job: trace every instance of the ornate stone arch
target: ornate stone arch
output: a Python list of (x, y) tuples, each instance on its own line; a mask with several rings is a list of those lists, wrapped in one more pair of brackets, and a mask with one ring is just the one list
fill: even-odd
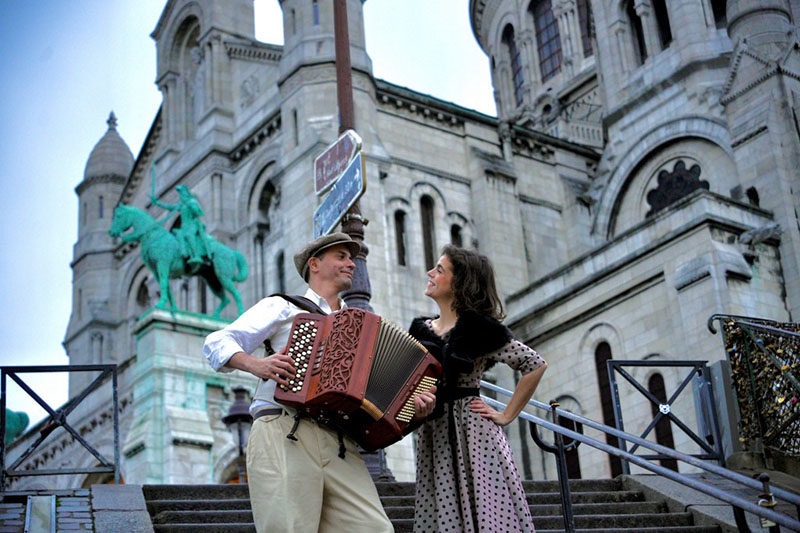
[(126, 318), (138, 316), (136, 313), (136, 300), (137, 292), (141, 284), (152, 275), (137, 253), (137, 257), (129, 263), (122, 277), (122, 282), (120, 286), (119, 300), (120, 304), (120, 315)]
[[(237, 224), (239, 228), (244, 227), (251, 223), (249, 210), (253, 197), (260, 193), (260, 189), (268, 179), (275, 179), (279, 174), (276, 164), (280, 157), (279, 148), (276, 146), (270, 146), (259, 152), (257, 157), (253, 160), (240, 188), (236, 192), (236, 197), (235, 202), (236, 208)], [(265, 173), (269, 168), (271, 171)]]
[(231, 440), (227, 440), (219, 449), (214, 460), (212, 468), (212, 472), (214, 483), (226, 483), (228, 475), (232, 471), (237, 472), (237, 462), (239, 457), (239, 453), (238, 449)]
[(410, 244), (411, 238), (409, 230), (412, 222), (412, 208), (408, 199), (397, 196), (394, 196), (387, 199), (387, 206), (385, 226), (387, 229), (387, 239), (391, 253), (392, 262), (397, 264), (401, 255), (398, 249), (398, 242), (397, 227), (395, 215), (398, 211), (404, 213), (405, 234), (403, 238), (405, 249), (403, 255), (405, 263), (399, 263), (401, 267), (410, 265), (411, 248)]
[(467, 248), (474, 247), (473, 240), (475, 233), (472, 225), (468, 218), (460, 213), (453, 211), (449, 211), (446, 216), (445, 221), (449, 229), (452, 230), (453, 226), (457, 226), (461, 228), (462, 246)]
[(137, 306), (137, 294), (142, 284), (146, 284), (151, 304), (158, 300), (155, 292), (157, 284), (149, 269), (143, 263), (138, 253), (136, 258), (129, 263), (122, 277), (119, 295), (119, 315), (123, 320), (124, 324), (120, 331), (120, 335), (116, 340), (120, 344), (119, 355), (124, 356), (136, 353), (136, 337), (131, 334), (135, 321), (147, 309), (140, 309), (141, 306)]
[(601, 342), (605, 342), (609, 343), (613, 353), (620, 354), (623, 352), (623, 348), (622, 339), (618, 329), (608, 322), (598, 322), (590, 327), (584, 334), (581, 339), (579, 346), (579, 352), (582, 358), (590, 357), (594, 357), (594, 351)]
[(500, 94), (500, 105), (498, 111), (502, 116), (509, 116), (513, 114), (517, 107), (514, 94), (513, 75), (511, 62), (506, 53), (503, 38), (507, 26), (511, 26), (519, 49), (524, 81), (523, 86), (528, 79), (526, 70), (528, 59), (525, 48), (521, 46), (520, 30), (522, 30), (519, 15), (510, 5), (506, 12), (496, 20), (499, 20), (490, 30), (487, 41), (490, 45), (490, 53), (492, 58), (493, 74), (495, 81), (495, 92)]
[(728, 130), (722, 121), (696, 116), (690, 116), (677, 119), (663, 124), (649, 131), (625, 153), (607, 180), (597, 204), (597, 208), (591, 232), (606, 239), (613, 237), (613, 222), (619, 203), (624, 195), (637, 168), (652, 154), (665, 144), (681, 138), (695, 137), (707, 140), (723, 149), (732, 160), (733, 157)]
[[(77, 463), (72, 465), (73, 467), (86, 469), (101, 466), (98, 460), (91, 453), (75, 441), (72, 446), (77, 453), (73, 455), (78, 458)], [(93, 448), (102, 456), (111, 461), (114, 459), (114, 442), (112, 436), (100, 438), (96, 440), (90, 437), (89, 441)], [(78, 478), (81, 482), (76, 486), (84, 488), (90, 488), (91, 484), (102, 483), (110, 476), (113, 481), (114, 474), (110, 473), (94, 474), (90, 473), (82, 475)], [(122, 472), (123, 468), (122, 459), (122, 454), (120, 454), (120, 480), (124, 477)], [(93, 432), (97, 437), (100, 428)], [(111, 419), (106, 419), (107, 424)], [(99, 414), (95, 414), (92, 416), (99, 416)]]
[(170, 72), (179, 72), (180, 55), (175, 56), (180, 47), (179, 43), (185, 37), (190, 25), (197, 24), (201, 29), (200, 35), (206, 19), (200, 2), (192, 0), (184, 4), (178, 12), (170, 15), (170, 20), (167, 24), (167, 29), (163, 34), (163, 38), (158, 47), (158, 77)]
[[(409, 191), (410, 217), (408, 226), (409, 232), (409, 248), (415, 250), (424, 250), (423, 231), (421, 217), (421, 200), (425, 195), (433, 199), (434, 240), (432, 244), (434, 259), (437, 257), (438, 251), (445, 243), (449, 243), (449, 227), (439, 222), (446, 219), (447, 208), (445, 197), (439, 189), (429, 182), (421, 181), (414, 183)], [(424, 254), (411, 253), (411, 257), (425, 257)]]

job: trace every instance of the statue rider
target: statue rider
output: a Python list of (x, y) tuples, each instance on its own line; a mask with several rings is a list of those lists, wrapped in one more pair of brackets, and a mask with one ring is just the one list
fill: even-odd
[(179, 195), (180, 204), (168, 204), (160, 202), (154, 196), (150, 197), (154, 204), (170, 211), (180, 211), (181, 227), (173, 231), (184, 249), (184, 256), (189, 256), (187, 261), (191, 267), (195, 267), (202, 264), (204, 256), (208, 255), (208, 247), (206, 243), (207, 235), (204, 224), (200, 219), (204, 214), (200, 204), (185, 185), (178, 185), (176, 189)]

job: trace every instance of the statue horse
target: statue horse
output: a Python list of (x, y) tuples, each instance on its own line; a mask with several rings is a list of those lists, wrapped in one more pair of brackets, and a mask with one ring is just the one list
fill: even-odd
[(136, 241), (140, 243), (142, 260), (154, 275), (159, 284), (161, 295), (156, 307), (176, 309), (169, 285), (169, 280), (189, 275), (197, 275), (203, 278), (214, 293), (221, 301), (212, 316), (217, 318), (230, 301), (225, 292), (232, 294), (240, 314), (244, 311), (240, 294), (233, 283), (244, 281), (249, 273), (245, 257), (239, 252), (228, 247), (209, 236), (205, 236), (208, 247), (208, 254), (199, 268), (189, 269), (180, 242), (174, 234), (164, 228), (146, 212), (133, 206), (119, 205), (115, 210), (109, 233), (112, 237), (120, 237), (123, 242), (132, 242)]

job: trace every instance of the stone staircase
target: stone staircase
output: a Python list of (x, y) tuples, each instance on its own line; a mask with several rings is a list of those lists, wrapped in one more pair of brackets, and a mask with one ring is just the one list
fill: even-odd
[[(690, 512), (669, 512), (664, 501), (647, 501), (643, 492), (634, 490), (624, 490), (621, 480), (574, 480), (570, 482), (577, 531), (598, 533), (637, 532), (686, 533), (716, 533), (721, 530), (716, 526), (697, 526)], [(144, 496), (156, 533), (188, 532), (201, 533), (224, 532), (255, 532), (246, 485), (150, 485), (143, 487)], [(524, 486), (530, 503), (536, 529), (538, 533), (564, 531), (557, 481), (525, 481)], [(397, 532), (411, 532), (413, 527), (414, 483), (380, 482), (376, 484), (384, 506)]]

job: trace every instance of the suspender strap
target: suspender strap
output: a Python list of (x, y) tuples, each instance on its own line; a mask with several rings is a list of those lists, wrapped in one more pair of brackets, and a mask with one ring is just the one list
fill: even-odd
[(289, 295), (281, 293), (275, 293), (270, 296), (277, 296), (308, 312), (326, 315), (328, 314), (320, 308), (316, 303), (304, 296), (298, 295)]
[[(311, 300), (302, 295), (289, 295), (281, 293), (274, 293), (269, 297), (276, 296), (280, 297), (299, 308), (311, 313), (315, 313), (324, 315), (328, 314)], [(264, 343), (267, 355), (271, 355), (275, 353), (275, 351), (271, 344), (270, 340), (266, 339)]]

